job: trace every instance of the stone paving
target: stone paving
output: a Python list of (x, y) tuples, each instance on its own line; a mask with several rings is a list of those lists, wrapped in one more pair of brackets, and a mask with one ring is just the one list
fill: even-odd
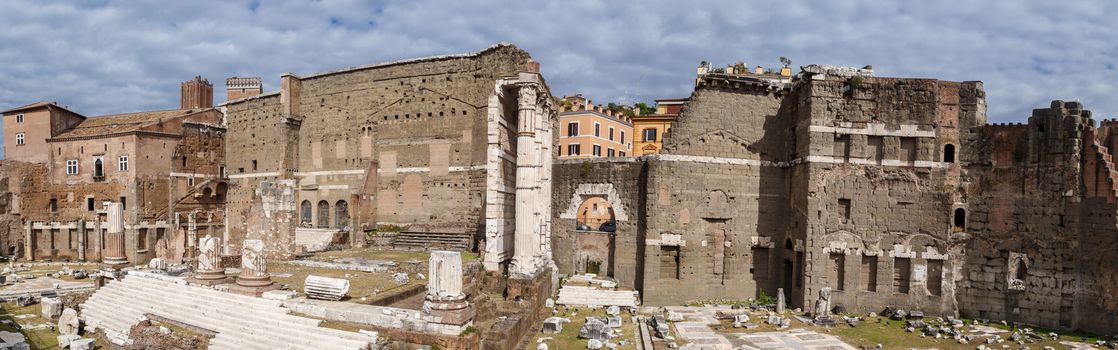
[(803, 329), (794, 329), (778, 332), (745, 333), (737, 334), (721, 334), (714, 331), (710, 326), (720, 324), (715, 315), (720, 311), (727, 312), (736, 311), (728, 307), (667, 307), (668, 311), (679, 313), (684, 317), (684, 321), (674, 322), (678, 343), (687, 344), (686, 348), (719, 350), (724, 349), (771, 349), (776, 350), (783, 349), (806, 350), (857, 350), (833, 336), (826, 335)]

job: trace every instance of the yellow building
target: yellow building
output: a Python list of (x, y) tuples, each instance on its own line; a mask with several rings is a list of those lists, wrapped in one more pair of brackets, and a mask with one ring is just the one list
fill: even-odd
[(632, 117), (633, 128), (637, 135), (633, 142), (633, 152), (635, 156), (640, 156), (652, 154), (659, 154), (662, 148), (663, 136), (671, 127), (672, 122), (678, 117), (683, 106), (687, 101), (686, 97), (681, 99), (656, 99), (656, 113), (649, 115), (641, 115)]
[(624, 113), (610, 111), (599, 106), (595, 106), (580, 95), (564, 98), (563, 108), (559, 116), (560, 125), (559, 154), (559, 159), (570, 159), (604, 157), (625, 157), (633, 155), (633, 123)]

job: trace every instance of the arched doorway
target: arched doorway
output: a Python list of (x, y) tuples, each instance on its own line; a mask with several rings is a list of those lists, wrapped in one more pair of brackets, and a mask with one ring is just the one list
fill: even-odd
[(594, 196), (585, 200), (578, 208), (576, 218), (576, 230), (583, 231), (595, 231), (616, 232), (615, 212), (610, 204), (605, 198), (598, 196)]
[(335, 205), (335, 212), (336, 229), (344, 229), (348, 227), (349, 223), (349, 217), (348, 206), (347, 202), (343, 200), (338, 200)]
[(330, 204), (326, 201), (323, 200), (318, 202), (318, 217), (317, 228), (330, 228)]

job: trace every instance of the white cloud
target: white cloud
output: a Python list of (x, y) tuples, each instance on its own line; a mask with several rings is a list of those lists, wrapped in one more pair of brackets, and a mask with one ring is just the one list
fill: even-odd
[(0, 109), (41, 100), (57, 101), (88, 115), (177, 107), (178, 83), (200, 74), (219, 85), (228, 76), (263, 76), (267, 88), (273, 91), (282, 72), (310, 73), (401, 58), (473, 51), (500, 41), (510, 41), (529, 51), (543, 66), (544, 73), (556, 94), (582, 93), (598, 101), (647, 101), (661, 97), (685, 97), (690, 91), (696, 63), (704, 59), (721, 64), (744, 60), (750, 65), (778, 66), (777, 56), (789, 56), (796, 64), (825, 63), (859, 66), (872, 63), (880, 75), (985, 81), (991, 122), (1024, 121), (1032, 108), (1047, 106), (1050, 99), (1080, 100), (1100, 118), (1118, 113), (1115, 63), (1118, 53), (1112, 38), (1118, 26), (1106, 17), (1118, 10), (1114, 2), (989, 1), (909, 2), (875, 1), (843, 2), (641, 1), (399, 1), (373, 5), (362, 1), (256, 2), (245, 1), (60, 3), (11, 0), (0, 3)]

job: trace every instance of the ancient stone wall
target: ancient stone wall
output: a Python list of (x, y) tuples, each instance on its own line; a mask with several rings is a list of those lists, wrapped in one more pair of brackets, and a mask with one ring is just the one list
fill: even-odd
[(791, 153), (791, 123), (777, 115), (783, 92), (744, 86), (704, 86), (695, 91), (664, 141), (664, 153), (650, 161), (646, 189), (646, 209), (647, 227), (645, 235), (643, 281), (644, 303), (653, 305), (676, 304), (700, 300), (722, 299), (741, 300), (756, 297), (760, 288), (775, 296), (778, 255), (773, 248), (786, 234), (788, 199), (787, 169), (782, 168)]
[(381, 225), (409, 226), (413, 224), (468, 227), (468, 232), (480, 235), (484, 227), (483, 211), (486, 193), (487, 113), (497, 80), (531, 69), (527, 53), (511, 45), (498, 45), (477, 53), (393, 62), (304, 76), (284, 75), (280, 93), (234, 101), (226, 105), (229, 133), (226, 145), (231, 182), (228, 197), (230, 244), (238, 242), (246, 229), (242, 223), (250, 220), (253, 190), (261, 180), (297, 179), (297, 226), (346, 229), (364, 233)]
[[(645, 203), (644, 184), (646, 161), (635, 158), (601, 158), (590, 160), (558, 160), (554, 166), (552, 235), (553, 257), (561, 274), (595, 273), (599, 275), (616, 278), (621, 285), (630, 288), (635, 288), (642, 277), (643, 245), (642, 219)], [(614, 232), (602, 231), (602, 225), (609, 220), (592, 220), (592, 224), (586, 224), (584, 219), (596, 211), (603, 213), (615, 222)]]
[(855, 311), (877, 311), (889, 306), (912, 308), (936, 314), (951, 314), (955, 308), (955, 270), (962, 262), (962, 246), (953, 240), (952, 233), (965, 231), (966, 227), (953, 225), (953, 211), (968, 210), (959, 188), (962, 165), (957, 158), (961, 134), (969, 134), (977, 126), (963, 116), (974, 108), (974, 101), (960, 102), (961, 91), (976, 89), (975, 85), (916, 79), (869, 78), (808, 80), (797, 86), (791, 94), (809, 94), (808, 108), (799, 109), (797, 128), (807, 129), (806, 138), (796, 140), (809, 145), (799, 165), (807, 175), (806, 192), (792, 192), (792, 197), (806, 197), (805, 252), (796, 254), (797, 265), (804, 275), (794, 277), (792, 306), (810, 305), (821, 287), (831, 287), (833, 302)]

